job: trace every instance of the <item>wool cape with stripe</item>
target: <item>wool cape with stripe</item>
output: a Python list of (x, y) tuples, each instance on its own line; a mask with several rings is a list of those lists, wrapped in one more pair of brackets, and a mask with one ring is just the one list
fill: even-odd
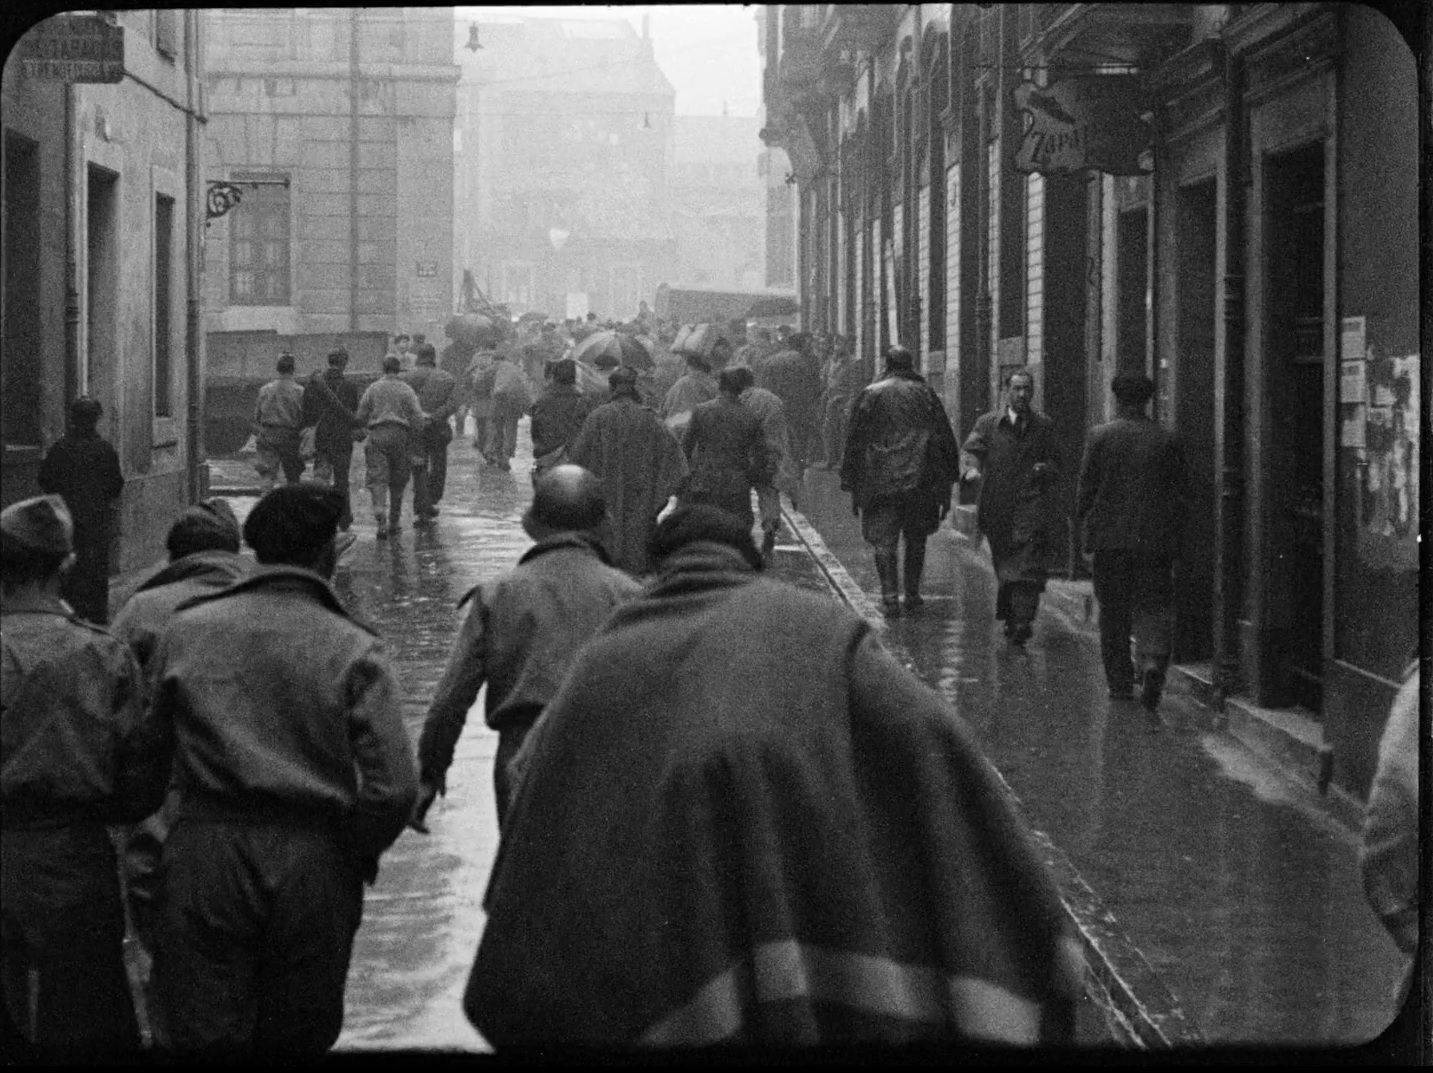
[(493, 1045), (667, 1046), (963, 1039), (1024, 1044), (1070, 1040), (1080, 961), (1054, 890), (1016, 814), (964, 723), (945, 701), (894, 661), (859, 617), (832, 602), (756, 576), (734, 548), (701, 540), (670, 555), (648, 592), (618, 609), (589, 643), (518, 758), (521, 779), (485, 900), (488, 920), (463, 1001), (470, 1020)]

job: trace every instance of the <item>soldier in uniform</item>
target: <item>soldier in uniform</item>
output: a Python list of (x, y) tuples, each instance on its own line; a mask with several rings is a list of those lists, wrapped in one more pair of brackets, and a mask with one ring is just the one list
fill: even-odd
[(302, 476), (305, 464), (300, 455), (300, 430), (304, 423), (303, 386), (294, 378), (295, 362), (292, 354), (282, 353), (276, 364), (277, 378), (261, 387), (258, 394), (253, 421), (257, 450), (256, 470), (265, 489), (273, 487), (281, 468), (286, 482), (297, 482)]
[(153, 712), (173, 734), (177, 818), (165, 844), (156, 933), (155, 981), (170, 1041), (177, 1050), (209, 1054), (312, 1055), (327, 1050), (341, 1031), (346, 976), (363, 905), (363, 884), (376, 879), (379, 858), (401, 832), (417, 796), (417, 778), (394, 673), (376, 635), (350, 617), (327, 582), (338, 557), (335, 538), (343, 500), (331, 488), (305, 482), (276, 489), (255, 505), (242, 530), (261, 566), (241, 582), (186, 604), (162, 635), (151, 674)]
[(448, 445), (454, 437), (449, 420), (464, 398), (457, 381), (449, 372), (437, 367), (437, 353), (433, 345), (422, 342), (415, 348), (416, 362), (415, 368), (399, 377), (414, 389), (423, 411), (428, 415), (428, 422), (410, 438), (411, 455), (414, 460), (413, 485), (414, 526), (430, 525), (439, 512), (437, 505), (443, 495), (446, 482)]
[(23, 500), (0, 513), (0, 569), (3, 573), (0, 693), (0, 979), (3, 983), (6, 1057), (94, 1061), (134, 1054), (140, 1043), (123, 961), (124, 917), (115, 851), (105, 825), (138, 821), (160, 806), (168, 777), (168, 755), (157, 727), (144, 713), (139, 669), (127, 646), (103, 629), (79, 619), (60, 598), (61, 577), (74, 563), (71, 517), (61, 498), (52, 495)]

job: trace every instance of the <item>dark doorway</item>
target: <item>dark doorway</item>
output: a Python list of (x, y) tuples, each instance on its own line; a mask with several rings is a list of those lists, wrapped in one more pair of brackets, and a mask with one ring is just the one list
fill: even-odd
[(1214, 585), (1215, 511), (1215, 460), (1214, 395), (1217, 204), (1217, 183), (1212, 179), (1178, 188), (1175, 205), (1176, 315), (1175, 425), (1184, 442), (1190, 473), (1190, 513), (1177, 587), (1175, 657), (1184, 662), (1206, 660), (1212, 653), (1212, 594)]
[(1148, 346), (1148, 326), (1146, 301), (1148, 292), (1148, 214), (1144, 207), (1121, 212), (1117, 218), (1116, 371), (1146, 371)]
[(102, 402), (109, 413), (110, 439), (118, 439), (120, 420), (111, 408), (116, 395), (118, 349), (116, 341), (117, 330), (118, 242), (118, 175), (105, 169), (90, 164), (88, 171), (87, 196), (87, 271), (86, 276), (87, 372), (88, 394)]
[(5, 444), (38, 446), (41, 442), (40, 419), (43, 347), (41, 313), (41, 230), (39, 153), (37, 144), (7, 131), (4, 136), (4, 296), (3, 359), (0, 363), (0, 398), (3, 402), (3, 435)]
[[(1086, 275), (1088, 233), (1086, 212), (1088, 179), (1083, 175), (1047, 176), (1044, 193), (1044, 389), (1039, 404), (1055, 422), (1067, 476), (1064, 482), (1064, 514), (1067, 519), (1072, 516), (1077, 472), (1087, 431), (1087, 376), (1085, 356)], [(1083, 560), (1069, 541), (1066, 568), (1083, 573)]]
[(1267, 653), (1272, 662), (1273, 702), (1295, 703), (1317, 713), (1322, 706), (1324, 388), (1325, 362), (1324, 303), (1324, 145), (1318, 142), (1269, 159), (1266, 174), (1267, 387), (1270, 401), (1270, 465), (1265, 475), (1268, 551)]

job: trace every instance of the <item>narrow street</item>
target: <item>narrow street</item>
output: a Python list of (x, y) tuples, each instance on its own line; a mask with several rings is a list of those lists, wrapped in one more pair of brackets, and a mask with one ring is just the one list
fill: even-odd
[[(993, 582), (986, 554), (945, 527), (931, 542), (922, 612), (887, 624), (874, 615), (887, 646), (968, 719), (1035, 830), (1092, 960), (1091, 992), (1078, 1020), (1081, 1043), (1155, 1046), (1230, 1043), (1338, 1044), (1367, 1041), (1383, 1029), (1398, 968), (1396, 949), (1365, 906), (1356, 873), (1356, 836), (1321, 809), (1313, 795), (1262, 764), (1229, 736), (1203, 730), (1191, 697), (1175, 692), (1165, 697), (1160, 728), (1152, 729), (1139, 705), (1106, 699), (1096, 636), (1045, 607), (1026, 652), (1007, 646), (992, 622)], [(497, 739), (481, 722), (481, 696), (459, 745), (446, 796), (432, 810), (429, 836), (406, 832), (385, 858), (378, 883), (369, 890), (350, 975), (341, 1051), (407, 1050), (484, 1051), (487, 1046), (461, 1013), (460, 998), (483, 925), (481, 899), (497, 841), (490, 772)], [(334, 584), (350, 608), (382, 632), (402, 677), (410, 731), (415, 739), (460, 618), (454, 606), (467, 588), (510, 567), (529, 543), (518, 522), (530, 496), (529, 443), (524, 422), (511, 474), (483, 468), (465, 436), (454, 441), (443, 513), (436, 527), (376, 542), (364, 493), (355, 495), (357, 544), (339, 567)], [(873, 615), (874, 569), (834, 474), (813, 469), (778, 546), (774, 571), (792, 584), (832, 593)], [(245, 464), (222, 462), (215, 480), (243, 484)], [(233, 502), (242, 515), (255, 500), (240, 495)]]

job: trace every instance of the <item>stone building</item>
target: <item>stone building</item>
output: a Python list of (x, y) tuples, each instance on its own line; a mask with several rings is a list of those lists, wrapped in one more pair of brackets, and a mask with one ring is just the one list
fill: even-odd
[(215, 8), (203, 12), (208, 42), (206, 78), (209, 118), (205, 141), (206, 177), (238, 183), (244, 200), (209, 229), (205, 305), (205, 330), (219, 332), (271, 330), (283, 335), (375, 331), (421, 331), (441, 343), (441, 327), (455, 308), (452, 193), (455, 67), (449, 9), (407, 8)]
[(31, 28), (6, 59), (3, 76), (3, 349), (0, 353), (0, 397), (3, 401), (3, 504), (37, 494), (36, 470), (45, 450), (64, 433), (68, 401), (85, 392), (105, 409), (99, 430), (117, 447), (125, 480), (112, 572), (139, 570), (163, 558), (166, 531), (179, 511), (205, 488), (201, 423), (203, 348), (198, 299), (204, 215), (199, 142), (203, 111), (198, 13), (180, 10), (129, 10), (52, 18)]
[(568, 19), (530, 17), (514, 12), (486, 14), (475, 21), (461, 17), (450, 28), (450, 45), (462, 67), (456, 136), (457, 268), (471, 270), (478, 285), (494, 300), (507, 303), (514, 313), (538, 311), (557, 318), (594, 312), (602, 319), (632, 317), (676, 268), (676, 244), (671, 221), (670, 181), (674, 162), (674, 90), (655, 62), (651, 40), (624, 19)]
[(678, 264), (672, 281), (675, 285), (754, 290), (765, 286), (763, 266), (763, 227), (765, 211), (765, 183), (758, 170), (759, 156), (764, 149), (757, 135), (759, 124), (755, 117), (720, 116), (676, 116), (675, 121), (675, 164), (670, 185)]
[[(913, 347), (961, 432), (997, 400), (1003, 371), (1022, 364), (1035, 371), (1038, 403), (1060, 423), (1067, 465), (1075, 467), (1086, 431), (1110, 414), (1109, 382), (1116, 370), (1145, 369), (1156, 381), (1155, 415), (1185, 436), (1196, 478), (1194, 526), (1180, 573), (1178, 663), (1214, 702), (1272, 710), (1318, 753), (1318, 778), (1364, 793), (1394, 688), (1417, 643), (1419, 431), (1418, 85), (1412, 51), (1387, 16), (1355, 4), (1237, 4), (783, 5), (766, 7), (766, 140), (791, 152), (799, 191), (799, 285), (809, 327), (851, 334), (869, 360), (895, 340)], [(1071, 533), (1070, 570), (1081, 569)]]

